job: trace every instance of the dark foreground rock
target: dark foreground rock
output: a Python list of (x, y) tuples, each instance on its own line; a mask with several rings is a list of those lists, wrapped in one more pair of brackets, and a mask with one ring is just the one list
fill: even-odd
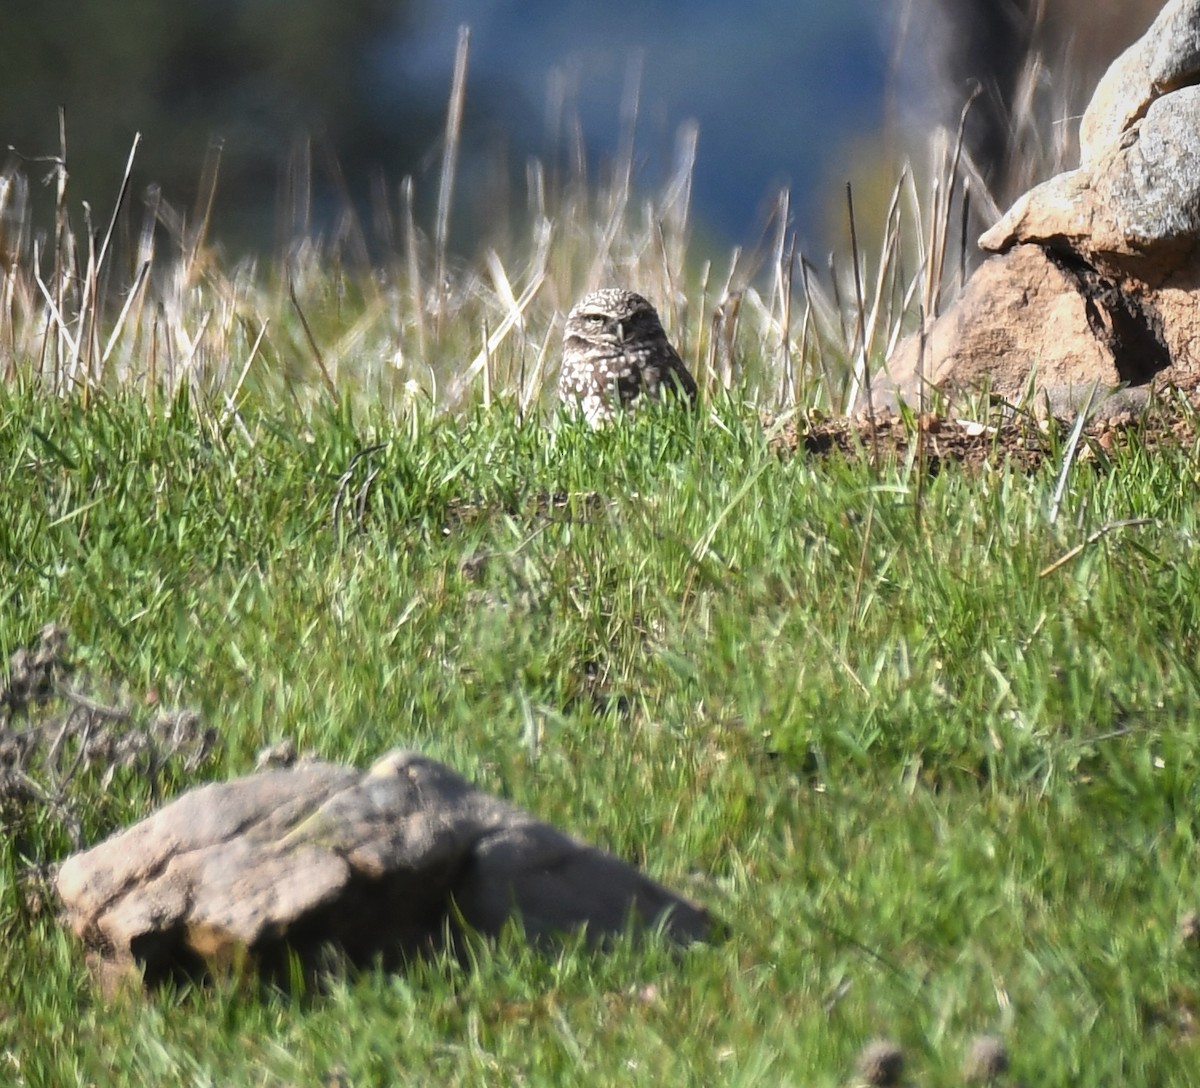
[(286, 972), (289, 952), (311, 967), (326, 948), (338, 948), (352, 963), (396, 966), (469, 928), (493, 936), (511, 916), (519, 916), (529, 940), (539, 942), (584, 926), (588, 943), (596, 945), (630, 925), (656, 926), (681, 943), (704, 939), (710, 930), (707, 913), (619, 860), (568, 836), (519, 809), (477, 790), (448, 768), (416, 754), (393, 751), (364, 772), (331, 764), (309, 763), (195, 789), (126, 831), (64, 862), (56, 883), (70, 925), (106, 972), (138, 967), (148, 983), (249, 962), (269, 973)]

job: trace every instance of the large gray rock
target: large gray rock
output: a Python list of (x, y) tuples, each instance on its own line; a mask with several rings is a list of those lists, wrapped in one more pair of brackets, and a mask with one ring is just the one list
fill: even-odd
[[(1004, 252), (1019, 244), (1033, 243), (1068, 248), (1101, 269), (1138, 278), (1150, 284), (1161, 284), (1194, 259), (1200, 237), (1200, 87), (1190, 86), (1151, 100), (1144, 111), (1113, 143), (1095, 152), (1095, 157), (1076, 170), (1061, 174), (1027, 192), (978, 242), (985, 251)], [(1192, 3), (1200, 15), (1200, 0)]]
[(1029, 190), (980, 240), (981, 248), (998, 254), (978, 269), (957, 303), (926, 328), (924, 360), (916, 336), (903, 344), (888, 368), (892, 386), (900, 398), (912, 400), (922, 379), (949, 393), (986, 385), (1008, 396), (1031, 389), (1076, 403), (1095, 385), (1102, 393), (1123, 384), (1144, 389), (1160, 377), (1191, 385), (1200, 373), (1200, 0), (1170, 0), (1145, 35), (1116, 60), (1101, 81), (1081, 124), (1081, 165)]
[(1200, 82), (1200, 27), (1195, 0), (1169, 0), (1146, 33), (1117, 58), (1102, 78), (1082, 119), (1079, 136), (1082, 164), (1089, 164), (1118, 144), (1157, 99), (1174, 91)]
[(660, 927), (677, 941), (701, 940), (710, 930), (706, 912), (623, 863), (474, 788), (443, 765), (415, 754), (394, 751), (364, 772), (320, 762), (273, 770), (191, 791), (133, 827), (63, 863), (56, 885), (72, 929), (106, 968), (137, 965), (148, 982), (247, 960), (273, 972), (285, 970), (289, 951), (309, 965), (328, 945), (343, 951), (353, 962), (397, 965), (467, 927), (492, 936), (513, 915), (520, 917), (527, 937), (538, 942), (584, 926), (589, 943), (600, 943), (633, 922)]

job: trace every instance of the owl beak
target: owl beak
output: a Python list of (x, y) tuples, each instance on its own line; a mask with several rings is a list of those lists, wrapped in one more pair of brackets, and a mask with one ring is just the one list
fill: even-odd
[(618, 343), (624, 342), (625, 334), (623, 323), (618, 321), (615, 326), (616, 330), (616, 338)]

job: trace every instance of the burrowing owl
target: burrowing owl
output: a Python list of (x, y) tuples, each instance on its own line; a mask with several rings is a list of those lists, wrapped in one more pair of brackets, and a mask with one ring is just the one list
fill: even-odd
[(693, 405), (697, 394), (696, 382), (668, 340), (655, 309), (643, 296), (623, 289), (609, 288), (593, 292), (582, 299), (567, 316), (559, 381), (559, 398), (570, 411), (581, 413), (593, 428), (607, 422), (643, 395), (656, 400), (665, 392), (682, 394)]

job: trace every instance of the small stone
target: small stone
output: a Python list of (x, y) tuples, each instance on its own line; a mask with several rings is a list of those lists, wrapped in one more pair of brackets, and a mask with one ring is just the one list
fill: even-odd
[(902, 1049), (895, 1043), (884, 1038), (869, 1042), (861, 1053), (857, 1063), (857, 1073), (861, 1082), (873, 1088), (886, 1088), (900, 1084), (904, 1068), (904, 1057)]
[(980, 1035), (973, 1039), (968, 1048), (963, 1071), (964, 1078), (968, 1083), (988, 1085), (995, 1084), (1009, 1069), (1009, 1057), (1006, 1045), (1000, 1037), (992, 1035)]
[(637, 988), (635, 992), (637, 1003), (649, 1005), (658, 1003), (661, 999), (660, 991), (657, 985), (652, 983), (648, 983)]
[(39, 633), (39, 644), (34, 656), (34, 665), (41, 668), (60, 667), (64, 664), (63, 657), (67, 645), (68, 637), (66, 630), (53, 622), (44, 626)]
[(297, 762), (298, 755), (294, 742), (289, 738), (285, 738), (276, 744), (263, 747), (257, 754), (254, 768), (259, 771), (272, 768), (290, 768)]

